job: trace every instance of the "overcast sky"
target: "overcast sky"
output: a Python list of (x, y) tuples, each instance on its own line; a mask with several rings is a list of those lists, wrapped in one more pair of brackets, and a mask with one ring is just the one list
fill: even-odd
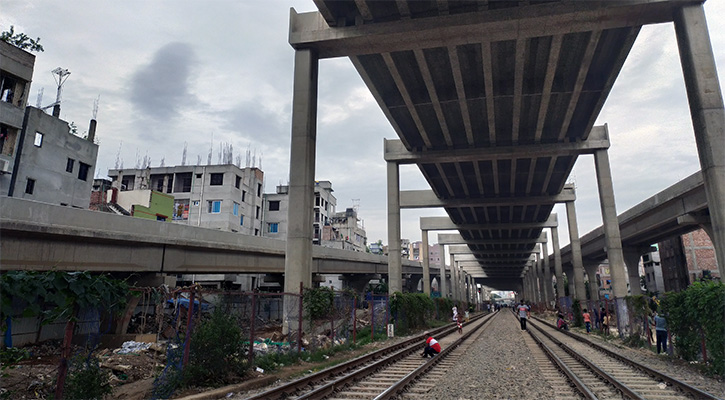
[[(43, 106), (54, 102), (56, 85), (50, 71), (59, 66), (72, 71), (63, 89), (61, 118), (86, 131), (96, 97), (100, 96), (97, 136), (100, 146), (96, 176), (104, 176), (120, 160), (125, 168), (134, 168), (148, 155), (152, 166), (181, 164), (183, 149), (187, 145), (187, 164), (205, 163), (213, 142), (213, 163), (217, 163), (220, 143), (230, 144), (245, 166), (248, 147), (265, 173), (265, 192), (273, 192), (278, 184), (288, 182), (293, 52), (287, 41), (290, 6), (301, 12), (317, 10), (311, 0), (221, 1), (159, 0), (96, 1), (2, 0), (0, 27), (4, 31), (14, 24), (16, 30), (40, 39), (45, 51), (37, 54), (29, 104), (36, 105), (38, 90), (44, 88)], [(672, 23), (643, 28), (596, 123), (609, 125), (612, 145), (610, 152), (617, 208), (620, 213), (700, 169)], [(320, 61), (316, 179), (332, 181), (339, 211), (358, 203), (370, 243), (381, 239), (387, 244), (385, 164), (382, 155), (383, 138), (398, 138), (347, 57)], [(592, 156), (579, 158), (571, 178), (576, 182), (579, 230), (582, 235), (602, 225)], [(725, 0), (709, 0), (705, 7), (721, 83), (725, 80), (725, 26)], [(442, 210), (402, 210), (402, 237), (420, 241), (419, 216), (446, 215)], [(425, 189), (429, 188), (416, 167), (401, 167), (401, 189)], [(561, 225), (566, 225), (564, 207), (556, 206)], [(562, 245), (569, 242), (565, 228), (560, 230)], [(430, 243), (438, 241), (432, 233)]]

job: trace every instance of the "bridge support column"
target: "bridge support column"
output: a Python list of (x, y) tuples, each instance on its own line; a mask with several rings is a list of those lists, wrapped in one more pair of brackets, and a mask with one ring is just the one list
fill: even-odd
[(449, 256), (451, 268), (451, 300), (455, 301), (459, 300), (459, 292), (458, 275), (458, 271), (454, 255), (450, 254)]
[(357, 293), (363, 294), (371, 279), (379, 279), (381, 275), (377, 274), (344, 274), (343, 277), (344, 282), (344, 286), (353, 290)]
[(566, 303), (565, 299), (566, 297), (565, 293), (564, 278), (558, 232), (558, 227), (551, 227), (551, 233), (554, 257), (554, 263), (555, 275), (557, 280), (556, 285), (557, 295), (557, 302), (560, 308), (563, 308)]
[(431, 293), (431, 279), (430, 274), (429, 255), (428, 230), (422, 230), (422, 242), (421, 249), (419, 249), (419, 255), (422, 260), (423, 278), (423, 293), (430, 297)]
[(629, 322), (629, 315), (626, 303), (624, 299), (628, 293), (626, 282), (626, 274), (618, 219), (616, 209), (609, 159), (607, 150), (596, 150), (594, 154), (594, 158), (604, 231), (611, 278), (613, 296), (617, 305), (618, 313), (618, 328), (620, 335), (624, 333), (625, 323)]
[(631, 295), (641, 295), (642, 291), (640, 285), (639, 266), (639, 262), (643, 253), (647, 252), (652, 247), (646, 246), (645, 248), (633, 247), (623, 247), (623, 257), (627, 270), (629, 281), (629, 288)]
[(596, 276), (600, 262), (591, 260), (587, 260), (584, 264), (588, 280), (589, 286), (589, 294), (590, 300), (594, 301), (599, 300), (599, 288), (597, 282)]
[(402, 292), (402, 281), (401, 238), (400, 205), (399, 176), (399, 165), (395, 162), (387, 162), (387, 168), (388, 232), (388, 257), (389, 295), (399, 291)]
[(720, 276), (725, 278), (725, 108), (702, 3), (684, 5), (675, 12), (674, 24), (693, 125), (712, 226), (712, 233), (711, 237), (715, 250)]
[(573, 281), (576, 292), (576, 294), (572, 297), (577, 299), (581, 302), (586, 301), (586, 294), (584, 280), (584, 272), (581, 249), (581, 244), (578, 229), (575, 204), (573, 200), (566, 203), (567, 220), (569, 231), (573, 270)]
[[(552, 280), (552, 276), (550, 266), (550, 262), (548, 252), (548, 238), (542, 245), (543, 274), (544, 284), (544, 294), (547, 308), (551, 306), (551, 302), (556, 299), (553, 293)], [(546, 236), (546, 232), (542, 232), (542, 234)]]
[(441, 298), (447, 298), (448, 288), (446, 274), (445, 249), (445, 245), (439, 245), (440, 255), (440, 262), (439, 266), (440, 276), (440, 281), (439, 286), (440, 288)]
[[(318, 58), (316, 52), (310, 49), (295, 50), (295, 54), (290, 166), (289, 202), (297, 206), (288, 208), (288, 224), (285, 259), (285, 278), (284, 291), (290, 293), (299, 293), (300, 283), (307, 288), (311, 286), (314, 182), (315, 168), (318, 73)], [(292, 315), (297, 319), (297, 308), (290, 304), (284, 304), (283, 333), (289, 333), (288, 318)], [(285, 303), (289, 296), (285, 296)]]

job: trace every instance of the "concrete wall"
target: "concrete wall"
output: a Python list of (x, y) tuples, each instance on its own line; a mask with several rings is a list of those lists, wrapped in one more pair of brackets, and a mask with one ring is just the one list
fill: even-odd
[[(8, 172), (13, 172), (15, 155), (19, 140), (25, 111), (25, 107), (30, 89), (34, 66), (35, 56), (30, 53), (4, 42), (0, 42), (0, 80), (7, 78), (15, 80), (15, 84), (6, 86), (0, 94), (0, 124), (8, 137), (4, 141), (0, 149), (0, 164), (3, 164)], [(7, 195), (10, 186), (11, 174), (0, 171), (0, 194)], [(6, 88), (13, 91), (12, 99), (4, 93)]]
[[(13, 197), (30, 199), (54, 204), (58, 204), (88, 209), (98, 150), (98, 145), (69, 133), (69, 127), (67, 122), (47, 114), (41, 110), (33, 107), (27, 107), (27, 120), (19, 166), (14, 172), (16, 179)], [(25, 193), (28, 179), (35, 179), (34, 190), (32, 194)], [(89, 166), (84, 180), (79, 178), (79, 174), (82, 162)], [(43, 138), (41, 146), (34, 145), (36, 133), (41, 133)], [(69, 159), (74, 160), (71, 172), (65, 171)]]

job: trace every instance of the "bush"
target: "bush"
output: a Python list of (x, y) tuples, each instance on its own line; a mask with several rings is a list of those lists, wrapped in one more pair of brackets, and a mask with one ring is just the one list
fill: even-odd
[(64, 395), (64, 399), (74, 400), (101, 399), (112, 392), (112, 388), (110, 382), (111, 373), (100, 368), (99, 360), (94, 356), (85, 357), (81, 353), (72, 359), (69, 366), (69, 372), (65, 382)]
[(224, 312), (220, 307), (216, 307), (209, 317), (200, 324), (193, 332), (191, 338), (189, 364), (184, 368), (183, 375), (184, 383), (204, 386), (227, 382), (230, 374), (242, 375), (247, 369), (245, 346), (243, 344), (242, 330), (233, 316)]
[(322, 287), (318, 288), (306, 288), (303, 295), (303, 304), (306, 318), (313, 320), (319, 319), (327, 317), (333, 305), (334, 293), (332, 289), (327, 287)]
[(396, 327), (401, 333), (405, 332), (409, 329), (421, 328), (426, 327), (428, 321), (435, 310), (435, 305), (432, 299), (428, 296), (422, 293), (406, 293), (396, 292), (390, 302), (391, 311), (399, 325)]
[(581, 307), (580, 303), (578, 299), (575, 299), (572, 304), (573, 316), (573, 325), (576, 327), (582, 327), (584, 326), (584, 322), (582, 313), (583, 311)]
[(674, 339), (678, 355), (686, 360), (696, 360), (700, 355), (700, 348), (701, 338), (704, 334), (709, 361), (708, 369), (715, 374), (725, 376), (725, 286), (722, 282), (705, 281), (694, 283), (684, 291), (666, 293), (660, 305)]

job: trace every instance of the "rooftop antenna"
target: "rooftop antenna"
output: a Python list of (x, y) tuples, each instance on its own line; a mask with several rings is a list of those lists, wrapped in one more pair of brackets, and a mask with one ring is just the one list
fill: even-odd
[(65, 82), (70, 74), (70, 70), (59, 67), (51, 71), (57, 84), (57, 94), (55, 103), (53, 105), (53, 117), (59, 117), (60, 113), (60, 106), (62, 94), (62, 87)]
[(94, 100), (92, 117), (95, 121), (97, 118), (97, 116), (100, 98), (100, 93), (97, 98)]
[[(184, 144), (184, 149), (183, 149), (181, 165), (184, 166), (186, 165), (187, 151), (187, 147), (188, 143), (186, 141)], [(198, 163), (197, 164), (198, 166)]]
[(36, 104), (36, 108), (42, 108), (42, 102), (44, 90), (44, 88), (40, 88), (38, 91), (37, 99)]

